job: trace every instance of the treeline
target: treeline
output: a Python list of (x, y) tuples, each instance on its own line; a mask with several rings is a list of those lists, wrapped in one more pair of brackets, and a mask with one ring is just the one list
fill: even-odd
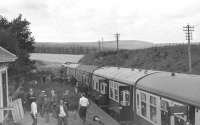
[(62, 46), (64, 47), (58, 46), (47, 46), (49, 45), (43, 46), (45, 45), (41, 46), (37, 45), (36, 47), (35, 45), (35, 51), (33, 52), (38, 53), (47, 53), (62, 54), (82, 54), (95, 53), (101, 51), (97, 48), (95, 47), (77, 46), (79, 45), (69, 46)]
[(35, 40), (29, 27), (30, 26), (30, 22), (24, 18), (23, 18), (21, 14), (14, 18), (10, 21), (7, 18), (0, 15), (0, 46), (1, 46), (6, 49), (13, 53), (18, 57), (16, 61), (10, 65), (9, 70), (9, 75), (17, 75), (21, 78), (29, 73), (35, 68), (34, 66), (34, 62), (29, 59), (29, 53), (31, 53), (34, 51), (34, 47), (33, 45)]

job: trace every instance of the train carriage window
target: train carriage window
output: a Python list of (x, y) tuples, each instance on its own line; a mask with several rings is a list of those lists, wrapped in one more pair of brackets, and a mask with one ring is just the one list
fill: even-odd
[(114, 83), (114, 88), (115, 100), (118, 101), (119, 99), (119, 92), (118, 83)]
[(99, 91), (99, 82), (96, 82), (96, 90)]
[(146, 105), (147, 107), (146, 102), (146, 94), (145, 93), (141, 93), (141, 112), (142, 116), (147, 117), (147, 114)]
[(110, 81), (110, 87), (109, 85), (110, 90), (109, 88), (110, 96), (109, 97), (115, 101), (119, 102), (119, 92), (118, 83), (114, 82), (115, 81)]
[(157, 115), (156, 102), (156, 97), (152, 96), (150, 96), (150, 120), (156, 123), (157, 121)]
[(125, 106), (129, 106), (130, 104), (130, 94), (128, 90), (124, 90), (123, 92), (122, 90), (122, 99), (121, 103), (120, 101), (121, 105)]
[(110, 93), (109, 91), (110, 95), (110, 98), (113, 98), (113, 94), (114, 95), (111, 87), (110, 89)]
[(96, 83), (94, 79), (93, 82), (93, 89), (96, 89)]
[(101, 94), (104, 94), (104, 85), (102, 81), (100, 84), (100, 90)]
[(101, 83), (100, 86), (101, 93), (103, 93), (103, 83)]
[(118, 90), (116, 88), (114, 91), (115, 97), (116, 102), (117, 101), (119, 96), (118, 95)]
[(111, 99), (115, 98), (114, 97), (114, 95), (113, 86), (114, 86), (112, 80), (110, 83), (109, 90), (109, 94)]
[(101, 83), (101, 93), (104, 94), (104, 85), (105, 84)]
[(112, 88), (110, 88), (110, 98), (113, 98), (114, 93)]
[(140, 115), (140, 110), (141, 112), (140, 105), (140, 96), (138, 92), (137, 95), (137, 99), (136, 97), (137, 101), (136, 99), (137, 106), (136, 104), (137, 108), (137, 114)]
[(105, 94), (109, 93), (107, 91), (108, 86), (107, 88), (107, 84), (106, 83), (104, 90), (105, 88)]
[(106, 94), (107, 86), (107, 84), (103, 82), (101, 84), (101, 92), (102, 94)]
[(139, 107), (140, 106), (139, 99), (139, 94), (137, 94), (137, 106)]

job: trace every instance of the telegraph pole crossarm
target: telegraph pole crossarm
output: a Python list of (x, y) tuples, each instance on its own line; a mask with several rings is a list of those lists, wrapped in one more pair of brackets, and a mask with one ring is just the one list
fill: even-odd
[(192, 33), (194, 30), (194, 26), (192, 26), (188, 24), (188, 25), (183, 27), (183, 31), (187, 32), (186, 33), (186, 39), (188, 42), (188, 61), (189, 73), (193, 72), (192, 71), (192, 67), (191, 54), (191, 45), (190, 45), (192, 38)]

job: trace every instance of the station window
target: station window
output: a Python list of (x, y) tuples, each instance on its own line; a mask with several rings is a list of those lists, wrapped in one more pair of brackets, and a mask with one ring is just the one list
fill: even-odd
[(156, 123), (157, 121), (157, 115), (156, 102), (156, 97), (152, 96), (150, 96), (150, 120)]
[(141, 93), (141, 114), (145, 117), (147, 117), (147, 113), (146, 106), (147, 106), (146, 101), (146, 94), (145, 93)]

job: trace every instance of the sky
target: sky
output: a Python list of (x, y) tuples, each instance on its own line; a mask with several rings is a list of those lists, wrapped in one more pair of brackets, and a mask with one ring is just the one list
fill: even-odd
[(127, 40), (138, 40), (147, 41), (155, 43), (182, 43), (186, 42), (185, 38), (185, 34), (183, 31), (183, 26), (190, 24), (194, 26), (195, 30), (193, 33), (193, 38), (192, 42), (200, 42), (200, 0), (3, 0), (0, 5), (0, 15), (7, 17), (10, 20), (15, 17), (16, 17), (21, 13), (27, 20), (31, 22), (30, 29), (37, 42), (94, 42), (99, 40), (103, 37), (104, 40), (115, 40), (114, 34), (118, 32), (120, 35), (120, 39)]

